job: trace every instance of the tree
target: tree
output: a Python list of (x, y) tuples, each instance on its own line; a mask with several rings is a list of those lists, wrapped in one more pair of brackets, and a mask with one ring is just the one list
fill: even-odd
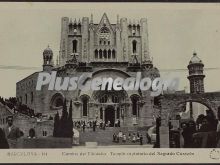
[(64, 101), (63, 107), (62, 114), (60, 122), (60, 132), (63, 138), (64, 137), (68, 137), (68, 131), (69, 133), (68, 128), (68, 115), (66, 103), (66, 98)]
[(68, 137), (72, 138), (73, 134), (73, 126), (72, 113), (72, 99), (70, 102), (69, 112), (68, 121)]
[(72, 112), (72, 100), (70, 101), (69, 114), (70, 115), (68, 115), (66, 103), (66, 99), (65, 99), (63, 104), (62, 115), (60, 119), (59, 116), (58, 111), (54, 118), (54, 127), (53, 136), (56, 137), (61, 137), (68, 138), (66, 137), (72, 138), (73, 134), (73, 129)]
[(60, 133), (59, 130), (60, 132), (59, 128), (60, 129), (59, 125), (60, 127), (60, 122), (59, 113), (57, 112), (54, 118), (54, 124), (53, 137), (58, 137), (62, 136), (58, 133)]

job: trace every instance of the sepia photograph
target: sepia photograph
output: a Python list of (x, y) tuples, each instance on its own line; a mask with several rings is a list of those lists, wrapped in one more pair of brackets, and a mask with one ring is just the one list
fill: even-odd
[[(181, 4), (125, 3), (38, 3), (33, 2), (19, 3), (1, 3), (0, 2), (0, 83), (0, 149), (63, 149), (62, 156), (72, 155), (69, 152), (79, 149), (114, 149), (135, 150), (140, 149), (154, 152), (157, 149), (163, 148), (185, 149), (212, 149), (209, 157), (214, 160), (220, 160), (220, 129), (220, 4)], [(106, 156), (104, 153), (87, 152), (87, 156), (98, 155)], [(184, 155), (183, 150), (175, 150), (174, 155)], [(156, 152), (156, 156), (167, 155), (162, 152)], [(194, 155), (187, 150), (187, 155)], [(114, 157), (117, 153), (109, 154)]]

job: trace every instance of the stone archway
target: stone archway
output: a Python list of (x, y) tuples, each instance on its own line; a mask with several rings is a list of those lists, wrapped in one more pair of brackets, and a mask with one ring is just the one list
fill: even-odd
[(55, 93), (52, 97), (51, 99), (50, 106), (52, 110), (58, 110), (62, 108), (64, 99), (64, 95), (61, 93)]

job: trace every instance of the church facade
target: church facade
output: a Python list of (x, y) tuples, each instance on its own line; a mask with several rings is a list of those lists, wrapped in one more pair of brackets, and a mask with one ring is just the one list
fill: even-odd
[(44, 50), (43, 55), (43, 71), (36, 72), (20, 81), (16, 85), (16, 96), (21, 103), (27, 105), (37, 113), (41, 113), (47, 115), (52, 115), (62, 110), (63, 100), (67, 99), (67, 107), (71, 99), (73, 102), (73, 121), (84, 120), (97, 120), (110, 121), (112, 127), (116, 120), (120, 120), (121, 126), (145, 126), (152, 125), (154, 104), (154, 99), (150, 94), (150, 90), (146, 91), (136, 90), (137, 91), (115, 90), (94, 90), (83, 91), (79, 89), (68, 91), (62, 91), (48, 90), (48, 85), (43, 86), (42, 90), (36, 92), (36, 85), (39, 72), (47, 72), (56, 71), (58, 77), (78, 77), (85, 73), (92, 73), (92, 79), (99, 77), (111, 77), (114, 79), (119, 76), (124, 79), (136, 76), (137, 72), (141, 72), (142, 77), (149, 77), (153, 79), (160, 76), (158, 69), (154, 67), (149, 52), (147, 18), (142, 18), (137, 21), (130, 21), (126, 18), (120, 18), (117, 15), (117, 20), (115, 24), (111, 24), (105, 12), (99, 23), (94, 23), (93, 18), (83, 17), (82, 20), (74, 20), (64, 17), (61, 20), (61, 30), (60, 51), (55, 65), (53, 52), (49, 47)]

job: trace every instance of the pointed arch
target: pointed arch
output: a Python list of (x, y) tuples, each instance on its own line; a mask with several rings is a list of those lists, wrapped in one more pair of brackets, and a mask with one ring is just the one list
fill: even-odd
[(137, 42), (138, 41), (134, 40), (132, 42), (132, 51), (134, 55), (137, 51)]
[(111, 59), (111, 50), (109, 48), (108, 53), (108, 59)]
[(107, 51), (108, 50), (104, 49), (103, 54), (104, 58), (107, 59)]
[(113, 48), (112, 53), (112, 58), (115, 59), (116, 53), (116, 52)]
[(130, 97), (132, 102), (132, 115), (137, 116), (139, 115), (139, 108), (138, 101), (140, 100), (140, 96), (136, 94), (132, 94), (134, 95), (130, 95), (132, 96)]
[(83, 95), (81, 96), (82, 106), (82, 116), (88, 116), (88, 112), (89, 106), (88, 108), (89, 98), (91, 98), (87, 95)]
[(99, 53), (99, 58), (102, 59), (102, 50), (100, 48)]
[(95, 59), (98, 59), (98, 50), (96, 48), (95, 53)]
[(73, 40), (72, 42), (73, 48), (73, 53), (77, 53), (77, 40)]

